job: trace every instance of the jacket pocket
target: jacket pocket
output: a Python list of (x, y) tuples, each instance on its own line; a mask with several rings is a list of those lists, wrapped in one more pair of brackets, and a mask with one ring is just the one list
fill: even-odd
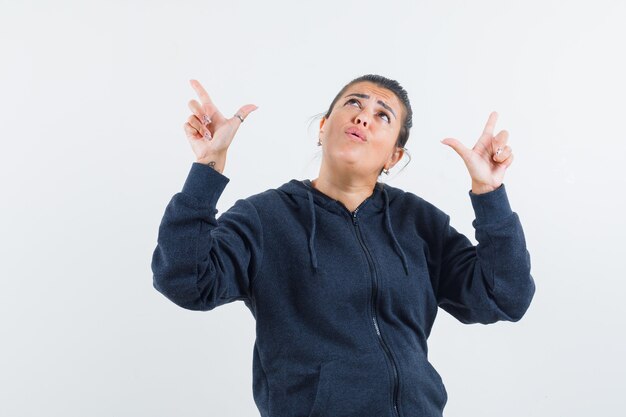
[(352, 357), (334, 359), (323, 362), (320, 369), (316, 396), (308, 417), (390, 416), (392, 407), (391, 398), (391, 386), (389, 372), (382, 352), (366, 354), (357, 354)]

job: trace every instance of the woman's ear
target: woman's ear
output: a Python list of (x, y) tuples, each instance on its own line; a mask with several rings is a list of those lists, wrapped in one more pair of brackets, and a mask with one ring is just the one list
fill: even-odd
[(320, 119), (320, 126), (319, 124), (320, 133), (321, 131), (326, 119), (324, 118), (326, 117), (322, 117), (321, 121)]
[(399, 147), (396, 147), (396, 149), (390, 158), (389, 163), (389, 169), (393, 167), (397, 162), (401, 160), (404, 154), (404, 149)]

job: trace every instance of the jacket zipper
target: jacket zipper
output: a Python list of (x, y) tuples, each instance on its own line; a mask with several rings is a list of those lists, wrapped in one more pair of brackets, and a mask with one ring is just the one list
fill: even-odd
[(352, 214), (352, 221), (356, 231), (359, 242), (361, 245), (367, 256), (371, 274), (373, 278), (372, 301), (371, 306), (373, 323), (380, 342), (386, 355), (392, 364), (394, 377), (393, 392), (393, 405), (395, 416), (399, 417), (399, 413), (397, 407), (398, 383), (398, 373), (397, 368), (389, 349), (384, 340), (380, 331), (377, 321), (376, 309), (377, 301), (377, 277), (373, 266), (373, 261), (371, 260), (371, 256), (362, 239), (358, 225), (357, 215), (358, 211), (362, 204), (356, 208)]

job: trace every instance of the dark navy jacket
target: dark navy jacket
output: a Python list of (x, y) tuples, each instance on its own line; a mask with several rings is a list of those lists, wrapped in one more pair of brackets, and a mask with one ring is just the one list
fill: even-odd
[(379, 182), (369, 197), (352, 213), (340, 202), (311, 187), (309, 180), (292, 180), (280, 186), (240, 200), (216, 219), (216, 203), (230, 179), (205, 165), (194, 162), (181, 192), (174, 195), (164, 212), (152, 261), (154, 287), (177, 305), (192, 310), (207, 310), (241, 299), (253, 314), (256, 322), (256, 338), (253, 354), (253, 397), (262, 417), (441, 417), (448, 396), (441, 377), (427, 360), (427, 340), (439, 307), (464, 323), (491, 323), (500, 320), (517, 321), (525, 314), (535, 292), (523, 231), (517, 214), (511, 211), (504, 186), (483, 195), (469, 194), (476, 216), (474, 223), (477, 247), (451, 226), (448, 215), (416, 195)]

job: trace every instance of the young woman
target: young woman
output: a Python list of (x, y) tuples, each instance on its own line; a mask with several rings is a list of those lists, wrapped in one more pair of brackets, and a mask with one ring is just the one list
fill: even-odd
[(323, 153), (319, 176), (313, 180), (294, 180), (239, 201), (217, 218), (216, 203), (230, 179), (223, 175), (227, 150), (240, 124), (257, 106), (245, 105), (230, 120), (222, 116), (198, 81), (190, 81), (202, 102), (190, 101), (192, 114), (183, 126), (196, 157), (181, 192), (173, 196), (165, 211), (152, 261), (154, 287), (174, 303), (188, 309), (205, 311), (236, 300), (243, 300), (257, 321), (253, 361), (253, 396), (262, 417), (327, 416), (441, 417), (448, 397), (442, 379), (427, 359), (427, 340), (439, 307), (464, 323), (491, 323), (499, 320), (518, 321), (528, 309), (535, 290), (522, 228), (517, 214), (511, 211), (502, 180), (513, 159), (505, 130), (493, 135), (497, 114), (492, 112), (476, 145), (470, 150), (451, 137), (442, 141), (462, 156), (473, 184), (469, 195), (475, 214), (476, 246), (451, 226), (449, 216), (420, 197), (378, 181), (380, 175), (401, 160), (412, 123), (412, 113), (407, 93), (397, 82), (378, 75), (366, 75), (352, 80), (337, 94), (320, 123), (319, 140)]

